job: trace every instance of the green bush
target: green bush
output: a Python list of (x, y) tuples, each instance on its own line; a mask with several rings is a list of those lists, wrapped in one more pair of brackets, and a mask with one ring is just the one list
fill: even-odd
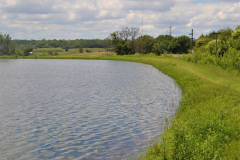
[(115, 51), (117, 55), (125, 55), (134, 54), (130, 44), (128, 43), (122, 43), (124, 44), (120, 43), (116, 46)]
[(33, 48), (32, 47), (28, 47), (26, 48), (25, 48), (23, 52), (24, 52), (24, 56), (29, 56), (31, 51), (32, 52), (33, 52)]

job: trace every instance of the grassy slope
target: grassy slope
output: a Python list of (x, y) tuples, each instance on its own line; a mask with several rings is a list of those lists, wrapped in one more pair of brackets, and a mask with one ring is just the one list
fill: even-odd
[[(161, 143), (151, 143), (147, 152), (139, 158), (144, 159), (240, 159), (240, 116), (239, 118), (240, 110), (240, 77), (227, 72), (214, 66), (209, 66), (190, 63), (183, 61), (179, 58), (165, 57), (157, 57), (153, 55), (115, 56), (99, 55), (97, 54), (93, 56), (84, 55), (82, 56), (54, 57), (57, 58), (70, 58), (74, 59), (78, 58), (85, 59), (100, 59), (119, 60), (140, 62), (152, 65), (166, 74), (174, 78), (181, 87), (183, 92), (183, 96), (180, 107), (168, 130), (167, 129), (161, 139)], [(48, 59), (53, 57), (44, 57)]]
[(209, 66), (190, 63), (174, 58), (168, 57), (144, 56), (138, 55), (140, 56), (126, 56), (120, 57), (116, 56), (101, 58), (106, 59), (116, 59), (146, 63), (152, 65), (166, 74), (174, 78), (181, 87), (184, 95), (182, 99), (181, 105), (175, 117), (172, 122), (172, 124), (162, 137), (161, 143), (152, 143), (148, 149), (147, 154), (141, 156), (142, 159), (236, 159), (240, 158), (240, 116), (239, 118), (240, 110), (240, 77), (227, 72), (214, 66)]

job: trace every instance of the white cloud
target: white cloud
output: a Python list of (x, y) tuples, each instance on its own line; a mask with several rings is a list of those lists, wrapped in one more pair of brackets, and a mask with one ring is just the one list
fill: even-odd
[(10, 33), (13, 38), (26, 39), (43, 39), (41, 38), (54, 39), (99, 38), (105, 38), (112, 32), (120, 29), (125, 26), (132, 26), (141, 27), (142, 21), (142, 8), (143, 12), (144, 34), (148, 34), (155, 37), (161, 34), (168, 34), (170, 23), (173, 27), (172, 32), (174, 36), (184, 35), (188, 35), (193, 27), (196, 38), (201, 34), (227, 27), (236, 27), (240, 20), (240, 2), (237, 0), (154, 0), (143, 1), (139, 0), (37, 0), (0, 0), (0, 32), (5, 33)]

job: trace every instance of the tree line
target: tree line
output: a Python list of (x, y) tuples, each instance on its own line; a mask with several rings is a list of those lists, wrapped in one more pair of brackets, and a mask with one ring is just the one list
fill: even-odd
[(15, 55), (24, 53), (24, 55), (28, 56), (30, 51), (31, 53), (33, 49), (38, 48), (62, 48), (68, 50), (68, 49), (81, 48), (108, 48), (109, 44), (107, 40), (93, 39), (88, 40), (88, 39), (65, 40), (55, 40), (57, 39), (49, 40), (44, 39), (40, 40), (13, 40), (9, 34), (1, 34), (0, 32), (0, 55)]
[[(142, 54), (155, 53), (156, 55), (160, 55), (164, 53), (176, 53), (181, 54), (190, 52), (192, 48), (196, 50), (196, 54), (188, 59), (190, 61), (206, 63), (212, 63), (219, 64), (227, 66), (234, 62), (233, 66), (240, 66), (239, 52), (240, 50), (240, 26), (234, 30), (229, 28), (225, 28), (220, 30), (216, 32), (212, 32), (206, 35), (201, 35), (192, 45), (191, 40), (188, 36), (183, 35), (183, 36), (176, 37), (169, 35), (160, 35), (155, 38), (149, 35), (140, 35), (139, 28), (135, 27), (125, 27), (118, 31), (110, 33), (109, 37), (103, 40), (98, 39), (86, 40), (88, 39), (65, 40), (55, 40), (57, 39), (49, 40), (44, 39), (40, 40), (12, 40), (9, 34), (0, 34), (0, 55), (9, 55), (20, 54), (24, 53), (26, 56), (30, 52), (35, 48), (61, 48), (66, 50), (74, 48), (113, 48), (117, 55), (125, 55), (138, 53)], [(216, 44), (216, 36), (218, 36), (218, 40)], [(230, 62), (230, 56), (232, 60)], [(228, 61), (226, 60), (228, 57)]]
[(30, 52), (35, 48), (61, 48), (66, 50), (76, 48), (112, 48), (119, 55), (135, 54), (136, 53), (147, 54), (152, 52), (159, 55), (165, 52), (168, 53), (187, 53), (190, 47), (190, 38), (186, 36), (174, 37), (170, 35), (160, 35), (156, 38), (149, 35), (145, 35), (139, 36), (139, 28), (135, 27), (123, 27), (122, 30), (111, 33), (109, 37), (103, 40), (97, 39), (92, 39), (88, 40), (86, 39), (66, 40), (55, 40), (57, 39), (49, 40), (44, 39), (40, 40), (12, 40), (9, 34), (3, 34), (5, 35), (0, 34), (0, 55), (23, 54), (27, 56), (29, 52)]
[(139, 53), (146, 54), (150, 53), (154, 53), (158, 55), (165, 53), (180, 53), (178, 54), (188, 53), (188, 52), (191, 47), (191, 40), (188, 36), (184, 36), (174, 37), (170, 35), (160, 35), (156, 38), (153, 37), (149, 35), (144, 35), (138, 36), (139, 34), (139, 28), (134, 27), (130, 28), (125, 26), (122, 30), (111, 33), (109, 37), (108, 36), (108, 40), (112, 46), (113, 48), (114, 46), (115, 52), (119, 55), (125, 55)]
[(92, 39), (89, 40), (87, 39), (66, 40), (61, 40), (63, 39), (57, 40), (56, 39), (50, 40), (43, 39), (41, 40), (13, 40), (21, 50), (27, 47), (38, 48), (61, 48), (65, 49), (82, 48), (107, 48), (109, 45), (107, 41), (108, 40)]

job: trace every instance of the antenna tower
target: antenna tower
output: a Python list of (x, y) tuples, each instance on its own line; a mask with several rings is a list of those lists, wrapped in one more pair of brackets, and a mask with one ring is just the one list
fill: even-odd
[(142, 30), (141, 43), (141, 53), (143, 53), (143, 8), (144, 0), (142, 0)]
[(172, 24), (170, 24), (169, 30), (170, 28), (169, 35), (172, 35)]
[[(172, 18), (170, 16), (170, 24), (169, 31), (169, 35), (172, 35)], [(172, 11), (172, 7), (173, 3), (172, 0), (170, 0), (171, 11)]]

